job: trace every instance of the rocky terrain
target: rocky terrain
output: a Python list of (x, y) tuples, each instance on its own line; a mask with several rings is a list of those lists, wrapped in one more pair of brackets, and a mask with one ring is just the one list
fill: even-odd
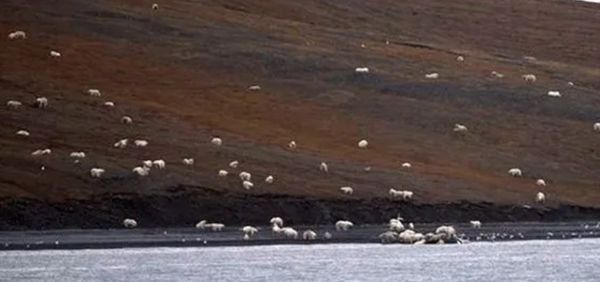
[[(141, 226), (187, 226), (204, 217), (233, 224), (260, 222), (278, 214), (301, 224), (324, 223), (342, 217), (364, 223), (383, 222), (400, 211), (424, 222), (480, 220), (505, 221), (590, 219), (600, 217), (600, 133), (592, 130), (593, 123), (600, 122), (600, 5), (570, 0), (539, 0), (507, 1), (477, 0), (442, 1), (424, 0), (332, 0), (320, 1), (248, 0), (208, 1), (160, 0), (158, 10), (151, 10), (152, 2), (139, 0), (61, 1), (0, 0), (0, 97), (25, 103), (18, 111), (0, 106), (0, 228), (19, 229), (118, 227), (123, 217), (138, 217)], [(166, 170), (152, 170), (149, 176), (139, 177), (130, 171), (147, 159), (165, 159)], [(124, 138), (149, 140), (147, 148), (113, 148), (113, 143)], [(415, 191), (414, 200), (408, 203), (389, 199), (389, 188)], [(251, 172), (255, 186), (250, 192), (243, 189), (237, 174), (242, 170)], [(86, 151), (86, 158), (76, 165), (68, 156), (71, 151)], [(27, 40), (9, 40), (6, 36), (17, 29), (27, 32)], [(49, 98), (46, 110), (33, 107), (35, 97)], [(543, 191), (548, 199), (544, 206), (533, 203), (536, 192)], [(107, 172), (99, 179), (90, 177), (89, 169), (103, 167)], [(523, 169), (523, 177), (510, 177), (506, 171), (514, 166)], [(49, 156), (33, 157), (31, 151), (51, 147)], [(469, 130), (463, 135), (452, 131), (455, 123), (465, 124)], [(212, 136), (220, 136), (225, 143), (218, 148), (209, 143)], [(91, 97), (85, 92), (92, 87), (102, 90), (102, 97)], [(340, 194), (340, 186), (353, 186), (353, 196)], [(538, 80), (532, 84), (521, 79), (523, 74), (535, 74)], [(317, 169), (322, 160), (330, 165), (327, 175)], [(367, 150), (355, 146), (361, 138), (370, 141)], [(130, 126), (119, 122), (124, 114), (134, 118)], [(191, 157), (196, 160), (193, 167), (183, 165), (180, 160)], [(354, 67), (369, 67), (369, 74), (355, 74)], [(241, 161), (237, 170), (226, 166), (232, 159)], [(226, 179), (216, 175), (221, 168), (231, 171)], [(14, 135), (21, 128), (32, 133), (29, 137)], [(298, 143), (296, 151), (286, 148), (291, 139)], [(50, 49), (62, 53), (60, 59), (49, 56)], [(439, 79), (427, 79), (424, 74), (438, 72)], [(548, 186), (535, 186), (537, 178), (544, 178)], [(273, 184), (263, 183), (267, 175), (276, 176)], [(550, 90), (561, 92), (560, 98), (545, 95)], [(250, 85), (261, 85), (261, 91), (248, 91)], [(114, 109), (103, 106), (104, 101), (114, 101)], [(505, 75), (501, 78), (490, 74), (494, 71)], [(411, 169), (400, 166), (410, 161)]]

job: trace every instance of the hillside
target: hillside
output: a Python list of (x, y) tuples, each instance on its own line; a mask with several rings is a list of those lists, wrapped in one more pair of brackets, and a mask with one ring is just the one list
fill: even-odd
[[(441, 204), (449, 202), (489, 203), (508, 206), (532, 205), (536, 192), (546, 192), (548, 208), (563, 205), (600, 208), (600, 133), (592, 131), (592, 125), (600, 120), (600, 16), (600, 5), (568, 0), (479, 1), (386, 0), (370, 1), (347, 0), (307, 1), (262, 0), (200, 1), (164, 0), (157, 11), (151, 9), (152, 1), (82, 0), (40, 1), (10, 0), (0, 2), (0, 94), (2, 101), (19, 100), (25, 104), (18, 111), (0, 107), (0, 199), (4, 225), (30, 225), (19, 221), (20, 213), (29, 206), (14, 203), (30, 201), (52, 205), (127, 195), (137, 198), (179, 196), (207, 190), (237, 195), (307, 197), (320, 200), (365, 200), (387, 198), (389, 188), (413, 190), (416, 204)], [(165, 159), (166, 170), (153, 169), (148, 177), (138, 177), (130, 171), (147, 159)], [(117, 149), (112, 144), (123, 138), (149, 140), (148, 147)], [(251, 172), (255, 185), (251, 191), (244, 191), (237, 175), (242, 170)], [(6, 35), (16, 30), (27, 31), (27, 40), (8, 40)], [(77, 165), (68, 157), (71, 151), (84, 151), (87, 157)], [(33, 108), (34, 98), (43, 96), (49, 99), (48, 109)], [(143, 205), (130, 204), (122, 213), (143, 214)], [(107, 170), (100, 180), (88, 175), (92, 166)], [(53, 154), (35, 158), (30, 152), (50, 147)], [(514, 167), (523, 169), (523, 178), (509, 177), (507, 170)], [(222, 136), (224, 145), (218, 148), (209, 143), (212, 136)], [(354, 186), (353, 196), (341, 195), (340, 186)], [(467, 125), (467, 134), (453, 132), (454, 123)], [(530, 84), (521, 78), (523, 74), (536, 74), (537, 82)], [(85, 92), (91, 88), (101, 89), (102, 97), (91, 97)], [(131, 126), (119, 123), (123, 114), (134, 118)], [(359, 149), (356, 144), (361, 138), (370, 141), (368, 149)], [(330, 165), (328, 175), (318, 171), (322, 160)], [(229, 169), (230, 175), (224, 179), (217, 176), (218, 169)], [(194, 157), (194, 167), (182, 165), (181, 159)], [(561, 99), (545, 95), (549, 90), (561, 91)], [(370, 74), (356, 74), (354, 68), (369, 67)], [(425, 73), (439, 72), (439, 79), (425, 79)], [(20, 128), (31, 132), (29, 137), (14, 135)], [(226, 167), (231, 160), (241, 161), (238, 169)], [(286, 148), (291, 139), (298, 143), (296, 151)], [(169, 213), (177, 206), (164, 205), (160, 212)], [(534, 184), (541, 177), (549, 184), (543, 188)], [(60, 59), (49, 56), (50, 49), (62, 53)], [(276, 176), (273, 184), (263, 183), (267, 175)], [(227, 213), (227, 201), (214, 214)], [(261, 85), (261, 91), (247, 91), (250, 85)], [(114, 109), (103, 106), (104, 101), (114, 101)], [(491, 75), (492, 70), (504, 74), (503, 79)], [(400, 167), (406, 161), (413, 165), (410, 169)], [(180, 224), (176, 218), (165, 224)], [(455, 60), (461, 54), (465, 62)]]

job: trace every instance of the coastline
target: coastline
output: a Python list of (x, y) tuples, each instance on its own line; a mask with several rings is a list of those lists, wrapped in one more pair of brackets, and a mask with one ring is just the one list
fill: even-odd
[[(377, 236), (387, 230), (386, 221), (401, 214), (405, 224), (413, 222), (418, 233), (432, 232), (440, 225), (454, 225), (460, 237), (468, 241), (492, 241), (549, 239), (600, 238), (600, 209), (572, 206), (536, 206), (462, 202), (436, 203), (405, 202), (386, 198), (339, 198), (333, 199), (271, 194), (246, 194), (220, 191), (199, 187), (185, 187), (177, 193), (148, 195), (129, 193), (106, 193), (83, 200), (74, 199), (58, 202), (52, 202), (33, 199), (0, 199), (0, 250), (89, 249), (153, 247), (202, 247), (247, 246), (285, 244), (376, 243), (381, 243)], [(316, 231), (319, 239), (313, 241), (287, 240), (274, 237), (266, 224), (272, 216), (279, 216), (285, 219), (285, 225), (295, 228), (299, 234), (308, 229)], [(201, 219), (224, 223), (227, 227), (221, 232), (204, 231), (192, 227)], [(347, 232), (336, 232), (333, 223), (341, 218), (353, 221), (356, 227)], [(250, 240), (244, 240), (240, 228), (246, 225), (259, 226), (259, 234)], [(134, 218), (138, 223), (138, 229), (124, 229), (121, 222), (125, 218)], [(483, 224), (482, 229), (474, 229), (467, 223), (471, 220), (480, 220)], [(329, 232), (334, 236), (329, 240), (322, 239), (324, 232)]]
[[(318, 233), (320, 238), (313, 241), (296, 240), (276, 238), (272, 235), (269, 226), (259, 226), (259, 233), (252, 240), (243, 240), (240, 227), (226, 227), (224, 231), (215, 232), (191, 228), (117, 229), (76, 229), (33, 231), (0, 231), (0, 251), (19, 250), (65, 250), (164, 247), (211, 247), (301, 244), (381, 243), (377, 236), (386, 230), (385, 224), (358, 226), (350, 231), (344, 232), (335, 231), (333, 226), (301, 226), (295, 227), (300, 233), (304, 230), (310, 228)], [(595, 221), (578, 221), (576, 222), (552, 222), (484, 223), (481, 229), (475, 229), (464, 223), (453, 224), (457, 229), (458, 234), (467, 242), (495, 242), (520, 240), (600, 238), (600, 224)], [(420, 232), (431, 232), (438, 224), (416, 224), (415, 229)], [(329, 232), (333, 235), (333, 239), (322, 239), (323, 232)]]

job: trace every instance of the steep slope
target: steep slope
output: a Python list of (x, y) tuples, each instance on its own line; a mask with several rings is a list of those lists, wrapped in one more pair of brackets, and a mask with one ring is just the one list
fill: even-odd
[[(255, 184), (252, 194), (284, 194), (328, 199), (343, 197), (336, 189), (347, 185), (355, 187), (354, 198), (386, 197), (390, 187), (413, 190), (418, 203), (434, 203), (450, 201), (490, 202), (501, 204), (530, 204), (538, 189), (548, 193), (549, 205), (600, 206), (600, 135), (591, 128), (600, 118), (599, 26), (598, 5), (574, 1), (418, 1), (363, 1), (353, 0), (305, 1), (261, 0), (209, 1), (160, 1), (160, 9), (154, 12), (149, 1), (37, 1), (9, 0), (0, 2), (0, 35), (19, 29), (27, 31), (27, 40), (0, 40), (0, 95), (4, 102), (13, 99), (26, 102), (21, 110), (0, 109), (0, 197), (7, 199), (32, 198), (53, 203), (113, 193), (168, 196), (174, 187), (209, 187), (216, 190), (244, 193), (236, 174), (243, 170), (252, 172)], [(130, 172), (143, 159), (165, 159), (168, 168), (141, 179)], [(121, 138), (149, 139), (149, 147), (117, 149), (111, 145)], [(242, 164), (225, 181), (215, 173), (236, 158)], [(29, 106), (39, 96), (49, 97), (49, 109), (42, 110)], [(67, 155), (72, 151), (86, 151), (87, 159), (74, 165)], [(48, 147), (54, 150), (49, 157), (33, 158), (30, 152)], [(88, 170), (100, 166), (107, 171), (102, 179), (90, 178)], [(455, 122), (467, 125), (470, 131), (464, 136), (451, 131)], [(508, 177), (507, 169), (519, 166), (525, 173), (523, 178)], [(225, 140), (221, 149), (211, 145), (209, 139), (217, 134)], [(368, 66), (372, 72), (364, 76), (353, 73), (356, 66)], [(99, 98), (86, 95), (87, 88), (99, 88), (104, 95)], [(365, 138), (371, 143), (366, 151), (356, 148), (356, 141)], [(529, 72), (538, 76), (535, 83), (526, 83), (520, 76)], [(326, 175), (317, 170), (321, 160), (329, 163), (330, 173)], [(183, 157), (194, 157), (197, 163), (191, 168), (180, 163)], [(119, 123), (122, 114), (134, 117), (132, 126)], [(548, 90), (561, 90), (562, 99), (545, 96)], [(20, 128), (32, 132), (28, 139), (14, 135)], [(549, 186), (543, 188), (535, 186), (536, 178), (545, 178)], [(261, 181), (270, 173), (277, 179), (271, 186)], [(440, 72), (439, 80), (425, 79), (425, 73)], [(285, 147), (291, 139), (300, 145), (294, 152)], [(60, 50), (62, 58), (50, 58), (49, 50)], [(101, 106), (107, 100), (116, 102), (114, 110)], [(262, 91), (247, 91), (248, 85), (261, 85)], [(491, 77), (492, 70), (505, 74), (504, 78)], [(412, 169), (401, 169), (402, 162), (411, 162)], [(466, 57), (464, 63), (456, 60), (458, 54)], [(372, 172), (363, 171), (364, 166), (372, 166)]]

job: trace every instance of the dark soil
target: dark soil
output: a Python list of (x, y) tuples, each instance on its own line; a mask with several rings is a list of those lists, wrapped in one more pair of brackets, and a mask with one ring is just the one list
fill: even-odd
[(266, 225), (272, 216), (280, 216), (286, 219), (286, 225), (330, 225), (341, 219), (351, 220), (357, 224), (383, 224), (390, 218), (400, 215), (407, 221), (418, 223), (466, 222), (475, 219), (485, 222), (596, 220), (600, 218), (600, 209), (574, 207), (565, 205), (553, 208), (528, 207), (464, 202), (428, 204), (397, 201), (384, 198), (358, 199), (321, 199), (310, 197), (265, 194), (255, 195), (218, 191), (196, 187), (180, 187), (182, 192), (168, 196), (129, 194), (102, 194), (86, 200), (71, 200), (66, 202), (54, 203), (31, 199), (6, 199), (0, 202), (0, 229), (108, 228), (119, 228), (124, 217), (135, 218), (142, 228), (192, 227), (201, 219), (237, 226), (248, 225)]

